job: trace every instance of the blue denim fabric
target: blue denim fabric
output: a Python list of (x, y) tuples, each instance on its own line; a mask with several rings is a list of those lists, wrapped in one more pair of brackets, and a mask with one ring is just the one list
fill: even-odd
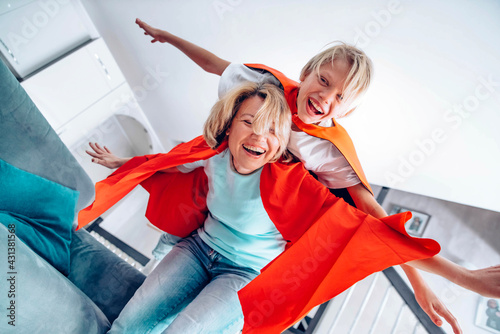
[(152, 254), (156, 260), (161, 261), (164, 257), (172, 248), (176, 244), (181, 240), (181, 238), (167, 233), (163, 233), (160, 238), (155, 248), (152, 252)]
[(250, 268), (241, 267), (221, 255), (208, 246), (195, 234), (180, 241), (165, 257), (145, 281), (122, 311), (108, 333), (216, 333), (227, 333), (233, 334), (243, 327), (243, 316), (237, 292), (259, 274)]

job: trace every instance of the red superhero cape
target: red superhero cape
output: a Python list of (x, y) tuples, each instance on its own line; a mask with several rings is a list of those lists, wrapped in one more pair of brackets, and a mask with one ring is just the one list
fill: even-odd
[(300, 129), (310, 135), (330, 141), (341, 153), (346, 159), (364, 186), (373, 194), (372, 190), (361, 167), (361, 165), (357, 156), (353, 142), (345, 129), (332, 118), (333, 127), (323, 127), (312, 124), (304, 124), (297, 115), (297, 97), (299, 85), (298, 83), (288, 78), (282, 73), (265, 65), (259, 64), (245, 64), (247, 67), (264, 70), (269, 72), (279, 80), (284, 89), (284, 93), (292, 113), (292, 119), (295, 125)]
[[(305, 170), (301, 163), (287, 164), (278, 162), (263, 166), (260, 189), (264, 207), (278, 230), (288, 242), (286, 250), (262, 270), (261, 274), (238, 293), (245, 320), (243, 333), (280, 333), (302, 318), (314, 307), (332, 298), (366, 276), (391, 266), (417, 259), (431, 257), (439, 252), (439, 244), (433, 240), (412, 238), (405, 232), (404, 224), (410, 217), (407, 212), (378, 220), (352, 207), (334, 196)], [(203, 223), (206, 212), (207, 179), (201, 167), (190, 173), (154, 173), (161, 170), (186, 163), (209, 158), (227, 148), (227, 143), (223, 143), (218, 151), (211, 150), (201, 136), (189, 142), (178, 146), (169, 153), (133, 158), (109, 177), (96, 185), (96, 198), (93, 204), (79, 213), (79, 227), (83, 226), (96, 218), (136, 186), (140, 184), (149, 191), (150, 195), (146, 216), (156, 226), (169, 233), (184, 237)]]

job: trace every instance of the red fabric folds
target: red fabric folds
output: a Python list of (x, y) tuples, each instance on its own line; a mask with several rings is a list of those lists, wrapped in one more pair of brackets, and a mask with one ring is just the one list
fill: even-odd
[[(278, 163), (264, 165), (261, 177), (261, 195), (265, 209), (288, 244), (287, 250), (268, 265), (260, 275), (238, 293), (245, 318), (244, 333), (280, 333), (305, 315), (315, 306), (335, 296), (366, 276), (391, 266), (412, 260), (430, 257), (439, 252), (439, 244), (433, 240), (412, 238), (404, 231), (404, 224), (409, 218), (407, 212), (379, 220), (351, 207), (342, 200), (335, 197), (306, 171), (301, 163), (288, 164)], [(155, 173), (161, 170), (186, 163), (209, 158), (228, 147), (225, 142), (217, 152), (209, 148), (201, 136), (187, 143), (177, 146), (170, 153), (134, 158), (106, 179), (96, 184), (96, 198), (94, 203), (79, 213), (79, 227), (83, 226), (97, 217), (140, 183), (151, 193), (146, 214), (151, 223), (169, 233), (184, 237), (203, 223), (206, 213), (206, 177), (201, 169), (188, 173)]]
[[(107, 178), (96, 184), (96, 197), (94, 203), (79, 212), (78, 217), (78, 229), (91, 222), (120, 200), (134, 188), (140, 184), (150, 193), (150, 197), (146, 213), (146, 217), (157, 227), (170, 233), (183, 237), (190, 234), (184, 231), (191, 228), (191, 232), (203, 223), (207, 213), (206, 202), (206, 176), (200, 168), (191, 173), (184, 174), (180, 172), (164, 173), (158, 171), (179, 165), (209, 158), (227, 148), (226, 141), (216, 150), (212, 150), (206, 143), (201, 135), (189, 142), (176, 146), (167, 154), (159, 154), (135, 157), (118, 169)], [(169, 199), (173, 191), (176, 196), (174, 200)]]

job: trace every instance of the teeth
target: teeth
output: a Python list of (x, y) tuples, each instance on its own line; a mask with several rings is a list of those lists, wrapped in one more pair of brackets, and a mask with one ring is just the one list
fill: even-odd
[(244, 143), (243, 147), (248, 150), (256, 153), (261, 154), (265, 152), (265, 150), (259, 147), (257, 147), (246, 145)]
[(315, 102), (310, 99), (309, 100), (310, 102), (319, 113), (323, 114), (323, 112), (320, 106), (315, 103)]

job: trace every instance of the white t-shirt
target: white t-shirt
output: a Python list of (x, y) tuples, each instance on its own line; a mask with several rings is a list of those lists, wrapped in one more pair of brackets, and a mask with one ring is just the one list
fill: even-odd
[[(360, 183), (359, 178), (345, 158), (337, 148), (333, 144), (326, 140), (308, 135), (307, 133), (300, 131), (292, 131), (288, 147), (289, 151), (302, 161), (306, 169), (315, 173), (322, 184), (329, 188), (336, 189), (349, 187)], [(223, 73), (219, 82), (219, 98), (223, 96), (229, 90), (246, 81), (271, 83), (280, 87), (282, 86), (277, 79), (270, 73), (252, 69), (242, 64), (237, 64), (231, 63)], [(318, 125), (326, 127), (332, 126), (332, 120), (325, 120)]]

